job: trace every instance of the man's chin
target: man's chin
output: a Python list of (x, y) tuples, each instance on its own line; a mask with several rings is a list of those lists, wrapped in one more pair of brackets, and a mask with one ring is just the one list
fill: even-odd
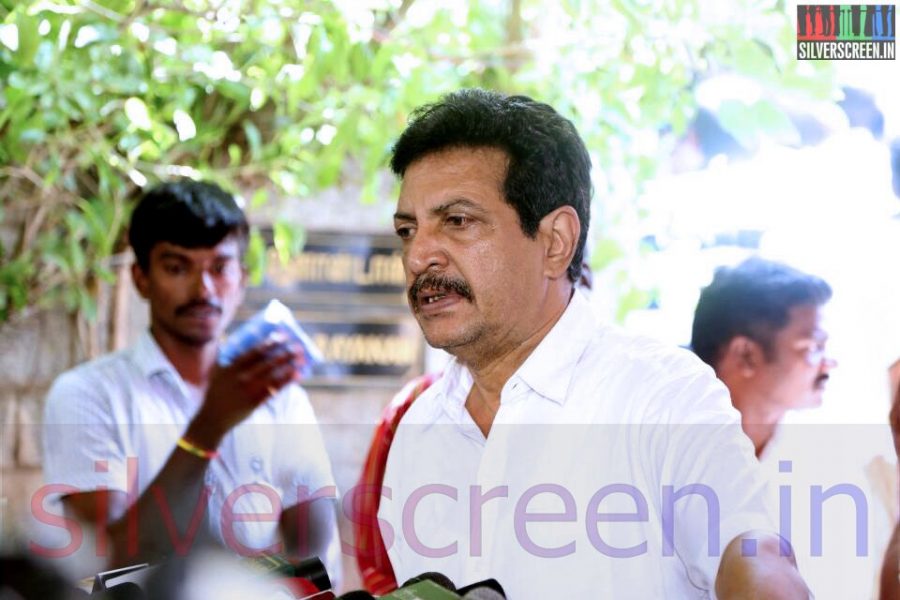
[(803, 406), (803, 407), (808, 409), (817, 408), (821, 407), (823, 403), (823, 398), (824, 388), (817, 388), (807, 399)]
[(474, 341), (472, 337), (477, 337), (468, 332), (456, 330), (452, 331), (448, 331), (443, 328), (431, 327), (425, 325), (422, 329), (426, 341), (431, 347), (442, 350), (454, 355), (456, 354), (458, 350)]
[(217, 340), (220, 336), (217, 332), (211, 331), (184, 331), (179, 333), (178, 338), (186, 345), (201, 348)]

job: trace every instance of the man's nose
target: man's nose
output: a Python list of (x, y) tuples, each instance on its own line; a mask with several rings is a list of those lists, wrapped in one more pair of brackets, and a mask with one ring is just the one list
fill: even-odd
[(204, 269), (199, 271), (198, 275), (195, 279), (195, 295), (200, 298), (209, 298), (214, 296), (215, 288), (214, 276), (208, 271)]
[(412, 239), (408, 241), (404, 250), (403, 258), (407, 269), (413, 276), (417, 276), (433, 268), (444, 268), (447, 264), (447, 254), (438, 236), (424, 228), (419, 228)]

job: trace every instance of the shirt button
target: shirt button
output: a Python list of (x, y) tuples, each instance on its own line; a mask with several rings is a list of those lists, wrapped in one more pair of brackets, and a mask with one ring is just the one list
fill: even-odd
[(250, 461), (250, 465), (253, 472), (259, 474), (263, 471), (264, 464), (262, 458), (258, 456), (254, 456)]

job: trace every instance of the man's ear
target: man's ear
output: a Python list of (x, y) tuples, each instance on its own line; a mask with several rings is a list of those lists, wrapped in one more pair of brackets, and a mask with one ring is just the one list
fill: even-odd
[(729, 361), (743, 377), (753, 377), (761, 366), (765, 363), (765, 354), (761, 344), (746, 336), (740, 335), (732, 338), (727, 347), (725, 359)]
[(147, 275), (136, 261), (131, 264), (131, 274), (135, 287), (142, 298), (147, 299), (148, 295), (149, 281)]
[(553, 210), (542, 218), (539, 227), (539, 234), (544, 243), (545, 252), (544, 257), (544, 274), (553, 280), (566, 276), (580, 237), (581, 226), (579, 218), (573, 207), (566, 205)]

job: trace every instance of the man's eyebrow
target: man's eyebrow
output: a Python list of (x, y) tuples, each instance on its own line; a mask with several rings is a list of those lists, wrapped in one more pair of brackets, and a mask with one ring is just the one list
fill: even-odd
[(178, 260), (184, 262), (190, 262), (190, 258), (183, 254), (177, 252), (175, 251), (167, 250), (161, 252), (160, 257), (162, 259), (174, 260)]
[(411, 221), (415, 221), (415, 217), (412, 214), (398, 211), (394, 213), (393, 218), (394, 220)]
[[(437, 216), (445, 214), (456, 208), (464, 208), (479, 213), (485, 213), (484, 209), (476, 203), (464, 198), (458, 198), (446, 202), (428, 210), (430, 215)], [(394, 220), (405, 221), (416, 221), (416, 217), (412, 214), (400, 211), (393, 215)]]
[(479, 213), (485, 212), (481, 206), (465, 198), (457, 198), (435, 207), (429, 210), (429, 213), (433, 215), (438, 215), (446, 213), (455, 208), (464, 208), (472, 210)]

